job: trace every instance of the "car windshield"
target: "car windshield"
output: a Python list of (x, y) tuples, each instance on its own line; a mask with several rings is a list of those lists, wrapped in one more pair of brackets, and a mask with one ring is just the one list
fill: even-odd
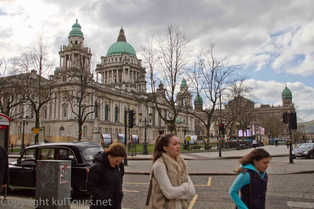
[(92, 161), (94, 156), (99, 152), (102, 151), (104, 151), (102, 147), (100, 146), (96, 146), (98, 147), (90, 147), (83, 150), (83, 158), (88, 161)]
[(310, 144), (302, 144), (297, 148), (306, 149), (312, 149), (314, 145)]

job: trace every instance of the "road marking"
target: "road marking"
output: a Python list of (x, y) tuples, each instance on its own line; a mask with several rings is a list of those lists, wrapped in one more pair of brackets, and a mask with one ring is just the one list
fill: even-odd
[[(137, 185), (138, 184), (145, 185), (149, 185), (149, 183), (145, 183), (131, 182), (125, 182), (122, 184), (127, 184), (132, 185), (133, 184)], [(200, 187), (205, 187), (210, 186), (211, 182), (211, 177), (209, 177), (208, 184), (206, 185), (195, 185), (193, 186)]]
[(198, 197), (198, 194), (195, 194), (191, 202), (190, 203), (189, 207), (188, 208), (188, 209), (192, 209)]
[(308, 202), (301, 202), (287, 201), (287, 205), (290, 207), (305, 208), (314, 208), (314, 203)]
[(207, 186), (210, 186), (211, 184), (212, 177), (209, 177), (208, 180)]
[(144, 183), (130, 182), (124, 182), (124, 184), (150, 184), (148, 183)]
[(140, 191), (132, 190), (122, 190), (125, 192), (136, 192), (136, 193)]

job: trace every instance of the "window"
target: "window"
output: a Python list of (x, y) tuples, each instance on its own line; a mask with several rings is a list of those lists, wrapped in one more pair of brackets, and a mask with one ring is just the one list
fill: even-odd
[(58, 149), (57, 151), (58, 155), (58, 159), (61, 160), (71, 160), (73, 164), (75, 161), (75, 157), (72, 151), (68, 149)]
[(115, 110), (115, 122), (118, 122), (118, 107), (116, 105)]
[(47, 116), (47, 109), (45, 109), (44, 112), (44, 117), (46, 120)]
[(21, 163), (25, 162), (26, 161), (35, 161), (36, 154), (35, 149), (28, 149), (24, 151), (22, 156), (21, 159)]
[(84, 126), (83, 129), (83, 137), (86, 137), (87, 135), (87, 126)]
[(40, 150), (40, 155), (39, 159), (42, 160), (54, 160), (55, 158), (55, 150), (50, 148), (45, 148)]
[(62, 111), (62, 115), (65, 119), (67, 116), (67, 108), (65, 107), (63, 107)]
[(108, 105), (106, 105), (105, 108), (105, 121), (109, 120), (108, 119)]
[(67, 80), (66, 76), (63, 76), (63, 81), (65, 82)]

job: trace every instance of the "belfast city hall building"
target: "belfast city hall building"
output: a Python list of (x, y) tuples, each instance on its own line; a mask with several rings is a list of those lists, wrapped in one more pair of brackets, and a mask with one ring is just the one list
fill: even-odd
[[(49, 76), (49, 80), (53, 82), (52, 94), (54, 98), (43, 105), (40, 110), (40, 122), (39, 141), (57, 142), (62, 141), (78, 141), (78, 133), (81, 132), (81, 141), (89, 141), (100, 142), (101, 134), (110, 134), (115, 142), (120, 134), (124, 134), (125, 130), (124, 112), (132, 109), (135, 113), (135, 125), (130, 131), (130, 135), (137, 135), (142, 143), (146, 132), (147, 142), (151, 142), (160, 134), (169, 132), (169, 126), (160, 117), (146, 88), (146, 71), (132, 46), (127, 41), (123, 28), (119, 30), (117, 41), (110, 46), (106, 55), (100, 58), (100, 63), (96, 65), (96, 69), (91, 69), (91, 49), (84, 46), (84, 36), (80, 25), (76, 20), (68, 36), (68, 45), (61, 46), (59, 53), (59, 66), (55, 69), (54, 74)], [(177, 98), (184, 100), (184, 105), (188, 105), (187, 111), (179, 114), (176, 121), (176, 131), (182, 143), (186, 135), (206, 135), (205, 130), (194, 115), (202, 117), (203, 101), (199, 95), (193, 100), (191, 93), (187, 93), (187, 84), (183, 78)], [(11, 112), (23, 112), (23, 117), (11, 118), (10, 134), (11, 138), (9, 142), (20, 145), (23, 133), (25, 145), (34, 143), (34, 134), (35, 116), (29, 105), (25, 103), (14, 108)], [(69, 101), (69, 95), (73, 95), (83, 85), (77, 85), (73, 79), (73, 73), (77, 69), (83, 69), (86, 74), (96, 73), (95, 79), (88, 86), (86, 92), (91, 96), (84, 98), (82, 102), (91, 114), (87, 115), (80, 132), (76, 113), (74, 114), (76, 106)], [(283, 107), (263, 106), (255, 108), (252, 102), (252, 113), (259, 121), (262, 115), (272, 114), (281, 119), (282, 112), (294, 112), (292, 101), (292, 95), (289, 89), (285, 89), (282, 95)], [(213, 121), (209, 134), (214, 137), (218, 135), (218, 121)], [(159, 85), (157, 92), (163, 92), (164, 85)], [(29, 73), (35, 76), (39, 73), (33, 70)], [(165, 107), (164, 112), (170, 111)], [(230, 133), (237, 133), (236, 131)]]

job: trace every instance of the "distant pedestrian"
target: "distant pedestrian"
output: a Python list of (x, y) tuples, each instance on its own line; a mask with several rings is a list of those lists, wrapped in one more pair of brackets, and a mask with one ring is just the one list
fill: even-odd
[(106, 152), (100, 152), (95, 155), (93, 162), (94, 163), (90, 169), (87, 180), (87, 190), (91, 195), (91, 199), (92, 203), (90, 206), (91, 209), (100, 209), (104, 208), (109, 209), (121, 209), (121, 206), (123, 195), (122, 187), (124, 171), (124, 166), (122, 161), (127, 155), (126, 149), (123, 144), (119, 143), (114, 143), (109, 146), (110, 147), (104, 151)]
[[(259, 149), (255, 149), (245, 156), (239, 161), (241, 165), (240, 168), (235, 169), (235, 171), (238, 175), (236, 179), (230, 189), (229, 193), (232, 199), (236, 205), (238, 209), (265, 209), (265, 202), (267, 186), (268, 177), (266, 172), (270, 159), (270, 154), (262, 148), (257, 148)], [(241, 191), (241, 199), (239, 196), (239, 191)]]
[(275, 145), (278, 146), (278, 141), (279, 140), (275, 139)]
[(180, 140), (175, 134), (169, 133), (162, 135), (158, 136), (156, 140), (155, 145), (153, 157), (153, 164), (151, 173), (152, 181), (152, 187), (150, 200), (149, 205), (149, 209), (159, 209), (163, 208), (176, 209), (187, 209), (189, 205), (189, 199), (195, 195), (195, 189), (193, 184), (188, 174), (187, 169), (187, 164), (184, 159), (180, 155)]
[[(1, 188), (7, 187), (6, 186), (8, 183), (8, 156), (5, 147), (4, 148), (1, 144), (0, 147), (0, 182)], [(1, 192), (2, 189), (0, 190), (0, 194)]]

